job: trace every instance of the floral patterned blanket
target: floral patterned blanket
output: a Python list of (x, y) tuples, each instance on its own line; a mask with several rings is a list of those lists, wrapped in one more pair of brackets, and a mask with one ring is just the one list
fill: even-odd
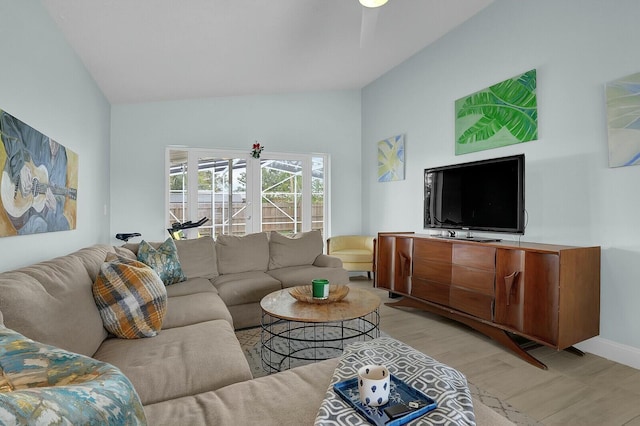
[(143, 407), (137, 394), (130, 381), (115, 367), (88, 357), (36, 342), (12, 330), (0, 326), (0, 424), (21, 424), (116, 425), (145, 425), (146, 421)]

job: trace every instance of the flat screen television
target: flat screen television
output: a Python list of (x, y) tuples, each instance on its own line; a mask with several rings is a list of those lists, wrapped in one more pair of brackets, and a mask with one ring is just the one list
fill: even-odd
[(525, 198), (524, 194), (525, 168), (525, 159), (524, 154), (512, 156), (424, 169), (424, 228), (494, 232), (518, 234), (524, 234), (525, 224)]

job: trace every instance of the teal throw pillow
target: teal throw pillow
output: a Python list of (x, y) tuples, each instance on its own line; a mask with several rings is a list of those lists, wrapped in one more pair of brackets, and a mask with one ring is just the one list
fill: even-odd
[(137, 256), (138, 260), (149, 266), (158, 274), (162, 281), (166, 286), (186, 280), (186, 277), (183, 272), (178, 256), (176, 247), (173, 239), (169, 238), (156, 249), (154, 248), (144, 240), (140, 243)]

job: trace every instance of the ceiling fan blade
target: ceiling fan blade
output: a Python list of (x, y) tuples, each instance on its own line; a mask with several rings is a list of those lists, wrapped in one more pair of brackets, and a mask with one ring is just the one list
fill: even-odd
[(374, 41), (375, 36), (375, 32), (380, 8), (374, 8), (362, 7), (362, 19), (361, 24), (360, 43), (360, 47), (363, 48), (371, 45)]

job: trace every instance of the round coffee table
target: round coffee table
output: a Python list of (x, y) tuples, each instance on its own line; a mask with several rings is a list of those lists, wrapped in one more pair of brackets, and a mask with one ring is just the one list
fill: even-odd
[(309, 363), (336, 357), (342, 354), (345, 344), (372, 339), (379, 337), (379, 314), (380, 298), (364, 289), (350, 288), (349, 294), (341, 301), (321, 304), (301, 302), (293, 298), (289, 293), (290, 289), (279, 290), (264, 297), (261, 301), (262, 314), (261, 355), (263, 368), (270, 373)]

